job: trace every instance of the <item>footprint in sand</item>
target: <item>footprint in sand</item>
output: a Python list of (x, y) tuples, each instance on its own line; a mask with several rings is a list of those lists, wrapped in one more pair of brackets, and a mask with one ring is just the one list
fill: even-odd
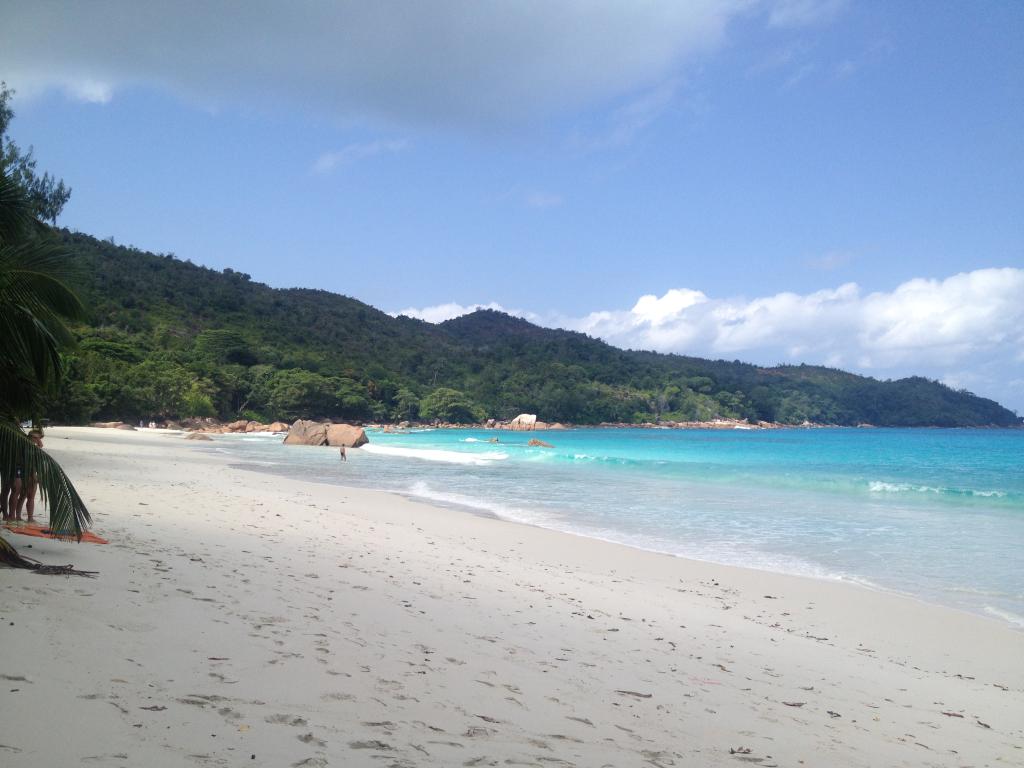
[(332, 692), (330, 693), (326, 693), (321, 696), (321, 700), (326, 701), (353, 701), (357, 698), (352, 694), (336, 692)]
[(281, 724), (296, 727), (303, 727), (308, 725), (307, 721), (302, 717), (283, 714), (276, 714), (265, 717), (265, 722), (272, 724)]
[(373, 740), (368, 740), (349, 742), (349, 747), (352, 749), (368, 749), (380, 751), (391, 751), (395, 748), (388, 744), (375, 739)]

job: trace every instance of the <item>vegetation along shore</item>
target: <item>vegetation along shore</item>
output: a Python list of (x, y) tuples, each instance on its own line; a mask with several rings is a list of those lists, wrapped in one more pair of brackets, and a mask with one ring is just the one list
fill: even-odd
[(497, 311), (482, 310), (436, 325), (402, 316), (394, 317), (352, 298), (313, 289), (273, 289), (229, 268), (218, 272), (166, 254), (159, 255), (61, 229), (56, 234), (82, 278), (79, 292), (88, 311), (87, 320), (73, 326), (79, 343), (67, 356), (67, 376), (46, 409), (52, 420), (72, 424), (120, 419), (131, 422), (196, 417), (291, 422), (298, 418), (328, 418), (347, 421), (481, 423), (489, 418), (508, 421), (520, 413), (537, 413), (546, 421), (578, 424), (741, 421), (749, 423), (972, 427), (1020, 425), (1020, 417), (993, 401), (919, 377), (885, 381), (809, 364), (762, 367), (744, 363), (619, 349), (580, 333), (540, 327)]

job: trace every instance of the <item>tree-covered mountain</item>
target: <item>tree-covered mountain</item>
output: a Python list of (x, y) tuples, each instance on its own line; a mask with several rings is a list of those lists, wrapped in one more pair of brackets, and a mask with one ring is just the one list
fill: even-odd
[(706, 420), (727, 417), (773, 421), (910, 426), (1011, 426), (1021, 421), (995, 402), (918, 377), (886, 382), (816, 366), (759, 367), (747, 364), (619, 349), (579, 333), (542, 328), (498, 312), (480, 311), (437, 325), (389, 315), (352, 298), (310, 289), (272, 289), (232, 270), (218, 271), (63, 230), (62, 238), (82, 279), (78, 288), (91, 320), (76, 329), (80, 344), (67, 360), (71, 374), (50, 406), (50, 418), (67, 421), (212, 416), (268, 420), (319, 417), (356, 420), (438, 419), (468, 421), (536, 413), (544, 420), (578, 423)]

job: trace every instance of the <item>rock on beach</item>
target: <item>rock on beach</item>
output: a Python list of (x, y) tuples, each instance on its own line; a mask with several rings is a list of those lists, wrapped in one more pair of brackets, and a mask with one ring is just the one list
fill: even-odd
[(327, 445), (332, 446), (359, 447), (369, 442), (367, 437), (363, 428), (346, 424), (332, 424), (327, 427), (326, 433)]
[(284, 440), (285, 445), (304, 445), (321, 446), (327, 444), (327, 425), (309, 420), (298, 419), (290, 427), (288, 434)]
[(328, 424), (299, 419), (293, 423), (283, 444), (296, 445), (359, 447), (369, 442), (363, 428), (346, 424)]

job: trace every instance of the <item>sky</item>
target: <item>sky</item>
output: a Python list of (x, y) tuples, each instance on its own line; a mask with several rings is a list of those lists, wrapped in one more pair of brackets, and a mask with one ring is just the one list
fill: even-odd
[(622, 346), (770, 364), (800, 362), (832, 365), (882, 378), (924, 375), (1024, 409), (1024, 3), (813, 0), (431, 2), (177, 2), (106, 0), (78, 4), (0, 0), (0, 77), (17, 91), (11, 135), (74, 189), (60, 225), (220, 269), (230, 267), (276, 287), (315, 287), (352, 296), (387, 311), (439, 321), (484, 305), (547, 325), (579, 330)]

